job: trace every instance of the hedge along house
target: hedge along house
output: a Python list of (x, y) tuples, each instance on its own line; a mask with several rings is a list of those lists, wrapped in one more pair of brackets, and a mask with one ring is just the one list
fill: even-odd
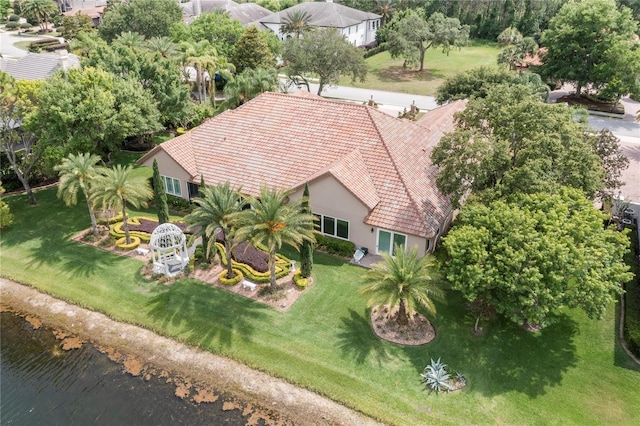
[(394, 243), (407, 247), (417, 246), (422, 255), (433, 250), (438, 239), (450, 224), (453, 212), (449, 199), (438, 191), (435, 184), (436, 169), (428, 157), (444, 133), (452, 130), (454, 125), (453, 114), (465, 108), (465, 102), (458, 101), (428, 112), (417, 122), (395, 118), (369, 106), (329, 100), (304, 92), (285, 94), (267, 92), (237, 108), (211, 118), (185, 134), (165, 142), (145, 154), (137, 163), (148, 166), (156, 159), (168, 193), (187, 199), (197, 196), (201, 175), (207, 184), (214, 185), (228, 181), (248, 195), (258, 195), (261, 185), (294, 190), (292, 197), (301, 197), (305, 183), (309, 184), (311, 210), (319, 217), (320, 233), (349, 241), (374, 253), (391, 252)]
[(327, 0), (323, 2), (303, 2), (283, 10), (258, 19), (256, 23), (270, 30), (278, 36), (280, 40), (293, 37), (293, 34), (284, 34), (280, 31), (282, 26), (288, 21), (288, 17), (294, 12), (301, 12), (309, 17), (308, 25), (312, 27), (327, 28), (336, 28), (352, 45), (361, 46), (374, 42), (377, 30), (380, 26), (382, 17), (376, 14), (359, 10), (335, 3), (331, 0)]

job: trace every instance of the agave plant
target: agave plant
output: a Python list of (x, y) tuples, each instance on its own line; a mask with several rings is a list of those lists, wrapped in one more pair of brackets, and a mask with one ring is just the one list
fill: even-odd
[(424, 371), (421, 375), (423, 382), (433, 391), (437, 393), (441, 391), (449, 391), (451, 388), (451, 378), (449, 374), (446, 370), (447, 365), (441, 362), (439, 357), (437, 361), (431, 360), (431, 364), (425, 367)]

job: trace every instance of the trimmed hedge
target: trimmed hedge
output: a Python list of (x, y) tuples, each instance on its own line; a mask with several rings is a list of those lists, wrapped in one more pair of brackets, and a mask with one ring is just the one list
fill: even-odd
[[(248, 265), (236, 261), (232, 259), (233, 268), (240, 270), (247, 279), (257, 283), (268, 283), (270, 280), (270, 275), (269, 271), (263, 272), (256, 271)], [(276, 280), (289, 274), (290, 269), (290, 261), (285, 260), (284, 256), (276, 255)], [(223, 266), (226, 266), (226, 253), (224, 245), (216, 242), (216, 246), (220, 254)]]
[(19, 22), (12, 21), (5, 23), (5, 29), (10, 30), (18, 29), (20, 25)]
[(239, 269), (235, 268), (233, 268), (233, 273), (234, 271), (235, 276), (230, 279), (226, 278), (227, 271), (226, 269), (222, 271), (218, 277), (220, 283), (224, 285), (231, 286), (238, 284), (238, 283), (244, 279), (243, 273)]
[[(119, 222), (112, 225), (109, 231), (111, 235), (117, 238), (126, 236), (124, 230), (122, 230), (123, 222)], [(151, 234), (144, 232), (130, 230), (129, 233), (133, 239), (134, 236), (145, 242), (150, 242)]]
[(131, 235), (130, 237), (131, 241), (131, 244), (126, 244), (126, 237), (122, 237), (116, 240), (116, 246), (121, 249), (124, 250), (131, 250), (137, 248), (140, 244), (140, 238), (136, 236)]
[(303, 278), (301, 275), (301, 271), (299, 270), (295, 272), (293, 276), (293, 280), (296, 286), (300, 289), (304, 289), (308, 286), (309, 282), (309, 278)]
[(343, 240), (335, 238), (320, 234), (316, 234), (316, 239), (318, 247), (323, 250), (330, 254), (334, 254), (345, 257), (350, 258), (353, 254), (355, 250), (355, 245), (352, 241)]
[(633, 279), (625, 285), (625, 313), (623, 331), (624, 338), (630, 351), (634, 353), (637, 357), (640, 357), (640, 269), (636, 260), (639, 253), (637, 231), (634, 226), (630, 235), (631, 248), (630, 252), (626, 254), (626, 261), (630, 266), (632, 271), (635, 275)]

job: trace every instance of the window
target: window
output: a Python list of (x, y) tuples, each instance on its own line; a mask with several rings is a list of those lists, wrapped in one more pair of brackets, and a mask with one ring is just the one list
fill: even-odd
[(181, 187), (180, 180), (173, 178), (165, 176), (161, 176), (164, 182), (166, 193), (177, 196), (181, 196)]
[(347, 240), (349, 239), (349, 222), (345, 220), (339, 219), (332, 217), (313, 213), (318, 218), (318, 222), (316, 224), (316, 228), (319, 232), (339, 238)]
[(380, 229), (378, 231), (377, 253), (390, 253), (395, 257), (395, 246), (406, 248), (406, 243), (407, 237), (406, 235)]

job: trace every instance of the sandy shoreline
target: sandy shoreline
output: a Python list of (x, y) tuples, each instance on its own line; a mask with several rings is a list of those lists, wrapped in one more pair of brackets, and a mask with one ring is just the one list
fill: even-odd
[(36, 317), (49, 327), (59, 329), (99, 346), (107, 346), (118, 352), (139, 358), (143, 364), (158, 370), (166, 370), (185, 378), (195, 379), (199, 383), (210, 386), (247, 401), (251, 401), (269, 412), (272, 418), (279, 419), (276, 423), (290, 423), (305, 425), (374, 425), (378, 423), (363, 415), (315, 393), (302, 389), (236, 362), (158, 335), (144, 328), (117, 322), (104, 315), (73, 305), (39, 292), (32, 288), (0, 277), (0, 303), (12, 310)]

